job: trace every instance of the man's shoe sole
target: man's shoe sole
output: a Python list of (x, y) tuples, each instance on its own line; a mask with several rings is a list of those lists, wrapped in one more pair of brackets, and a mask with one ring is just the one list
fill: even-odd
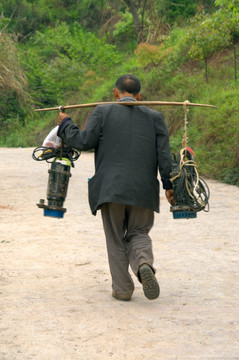
[(157, 299), (160, 293), (160, 288), (156, 278), (153, 271), (149, 265), (145, 264), (144, 264), (140, 266), (139, 271), (140, 278), (143, 286), (144, 295), (150, 300)]
[(112, 291), (112, 296), (116, 299), (122, 301), (130, 301), (131, 299), (131, 297), (126, 297), (117, 295), (113, 292)]

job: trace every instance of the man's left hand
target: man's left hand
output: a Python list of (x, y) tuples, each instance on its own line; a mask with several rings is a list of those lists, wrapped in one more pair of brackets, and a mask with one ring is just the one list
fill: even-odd
[(165, 193), (167, 199), (170, 204), (172, 205), (174, 200), (173, 191), (172, 189), (168, 189), (170, 190), (166, 190)]
[(69, 117), (71, 117), (69, 115), (63, 112), (59, 112), (58, 115), (58, 120), (57, 125), (60, 125), (64, 118)]

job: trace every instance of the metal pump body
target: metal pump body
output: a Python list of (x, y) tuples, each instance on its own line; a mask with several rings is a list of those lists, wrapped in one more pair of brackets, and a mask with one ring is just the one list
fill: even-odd
[(176, 157), (174, 157), (171, 176), (176, 178), (173, 182), (174, 199), (174, 203), (173, 204), (170, 208), (170, 210), (173, 214), (173, 218), (175, 219), (186, 218), (195, 218), (197, 217), (197, 213), (192, 209), (188, 203), (187, 190), (184, 184), (185, 179), (181, 176), (177, 176), (180, 172), (180, 168), (179, 161), (176, 160)]
[(67, 161), (67, 164), (63, 164), (55, 159), (55, 161), (51, 163), (51, 167), (48, 171), (49, 174), (47, 192), (47, 197), (48, 203), (46, 206), (44, 199), (40, 199), (39, 205), (38, 203), (37, 206), (44, 209), (44, 216), (48, 216), (52, 217), (63, 218), (66, 211), (66, 209), (62, 207), (66, 198), (69, 180), (71, 176), (70, 169), (71, 167), (68, 159), (61, 159)]
[(173, 154), (173, 163), (171, 177), (171, 181), (173, 185), (174, 197), (174, 201), (170, 209), (173, 214), (173, 219), (190, 218), (196, 218), (199, 211), (209, 211), (209, 198), (210, 194), (209, 189), (205, 181), (200, 177), (197, 169), (197, 165), (194, 160), (195, 154), (191, 148), (187, 147), (182, 149), (178, 155)]

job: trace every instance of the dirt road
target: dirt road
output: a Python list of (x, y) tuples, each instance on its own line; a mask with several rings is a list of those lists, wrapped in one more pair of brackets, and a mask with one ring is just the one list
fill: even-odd
[(68, 210), (63, 219), (43, 217), (43, 211), (36, 206), (40, 198), (46, 198), (48, 164), (34, 161), (31, 157), (32, 149), (10, 149), (0, 148), (0, 155), (0, 308), (0, 360), (112, 360), (223, 359), (239, 359), (239, 280), (238, 276), (239, 262), (239, 188), (211, 181), (207, 181), (211, 191), (210, 213), (199, 213), (196, 220), (174, 220), (162, 192), (161, 215), (156, 215), (154, 228), (151, 234), (154, 246), (155, 264), (161, 288), (160, 299), (150, 301), (145, 298), (140, 285), (135, 279), (136, 289), (131, 302), (120, 302), (111, 297), (111, 285), (100, 215), (92, 216), (88, 206), (87, 181), (93, 174), (93, 153), (82, 154), (72, 172), (65, 206)]

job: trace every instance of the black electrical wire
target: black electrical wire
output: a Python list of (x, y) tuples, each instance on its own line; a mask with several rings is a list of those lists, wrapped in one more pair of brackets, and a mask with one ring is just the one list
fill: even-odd
[(65, 158), (69, 159), (70, 162), (72, 167), (74, 167), (74, 161), (75, 161), (79, 158), (81, 153), (78, 151), (74, 149), (68, 147), (58, 148), (51, 147), (39, 146), (34, 149), (32, 156), (34, 160), (39, 161), (45, 161), (49, 163), (53, 162), (55, 158), (56, 158), (60, 159)]

